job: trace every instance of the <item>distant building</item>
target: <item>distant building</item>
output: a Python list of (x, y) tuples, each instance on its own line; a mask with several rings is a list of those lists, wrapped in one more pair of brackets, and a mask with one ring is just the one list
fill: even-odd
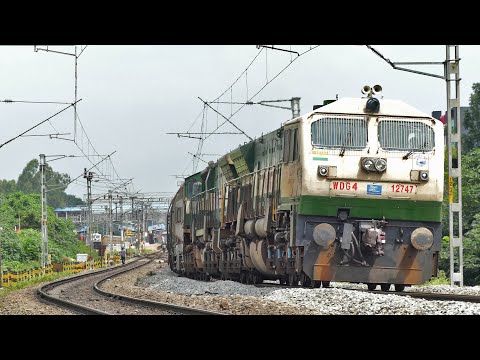
[(70, 218), (75, 225), (80, 225), (84, 219), (84, 212), (83, 208), (79, 207), (68, 207), (64, 208), (56, 208), (54, 211), (57, 217), (60, 218)]

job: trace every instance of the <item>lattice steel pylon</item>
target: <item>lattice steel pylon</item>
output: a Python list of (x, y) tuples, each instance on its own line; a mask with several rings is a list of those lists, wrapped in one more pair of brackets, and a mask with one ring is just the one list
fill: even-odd
[[(459, 45), (446, 45), (445, 75), (447, 94), (447, 112), (446, 116), (448, 135), (447, 134), (448, 156), (449, 192), (449, 222), (450, 256), (450, 281), (451, 285), (458, 283), (463, 287), (463, 261), (462, 208), (462, 189), (461, 166), (461, 123), (460, 96), (459, 49)], [(456, 116), (452, 119), (452, 109)], [(455, 216), (458, 216), (458, 222), (455, 221)], [(454, 271), (456, 267), (459, 271)], [(455, 185), (455, 178), (457, 182)], [(455, 194), (455, 187), (457, 190)]]

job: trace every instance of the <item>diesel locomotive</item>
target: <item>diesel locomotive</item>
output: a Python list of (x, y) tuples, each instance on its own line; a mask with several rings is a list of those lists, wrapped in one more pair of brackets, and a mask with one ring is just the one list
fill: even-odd
[(393, 283), (395, 291), (402, 291), (407, 286), (424, 283), (437, 274), (441, 237), (442, 204), (444, 181), (444, 126), (442, 122), (401, 101), (381, 98), (381, 85), (362, 87), (363, 97), (331, 100), (303, 115), (287, 121), (278, 128), (236, 148), (198, 172), (186, 178), (170, 204), (167, 218), (169, 267), (181, 276), (205, 280), (212, 277), (239, 281), (243, 283), (258, 283), (264, 280), (278, 280), (282, 283), (313, 287), (328, 287), (331, 281), (367, 284), (369, 289), (389, 290)]

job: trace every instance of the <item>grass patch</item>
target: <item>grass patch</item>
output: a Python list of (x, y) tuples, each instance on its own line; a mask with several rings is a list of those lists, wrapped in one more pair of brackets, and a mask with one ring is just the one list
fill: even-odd
[(419, 286), (441, 285), (450, 285), (450, 279), (446, 277), (445, 271), (439, 269), (438, 276), (433, 278), (424, 284)]

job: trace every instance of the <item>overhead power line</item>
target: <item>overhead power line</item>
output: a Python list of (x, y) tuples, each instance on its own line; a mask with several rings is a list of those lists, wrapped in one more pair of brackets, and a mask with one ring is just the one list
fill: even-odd
[(32, 127), (22, 133), (7, 141), (0, 145), (0, 148), (9, 143), (20, 137), (25, 134), (49, 120), (54, 117), (66, 110), (72, 106), (73, 106), (78, 102), (82, 100), (83, 99), (81, 99), (71, 104), (65, 108), (56, 113), (48, 118), (44, 120)]
[[(254, 98), (267, 86), (272, 82), (286, 70), (289, 66), (306, 54), (320, 46), (321, 45), (316, 45), (305, 51), (301, 53), (300, 54), (300, 55), (293, 59), (270, 80), (263, 85), (250, 99), (247, 99), (247, 102), (234, 112), (231, 115), (227, 120), (222, 123), (208, 135), (202, 140), (206, 140), (209, 136), (213, 134), (227, 122), (227, 121), (230, 122), (230, 119), (235, 115), (250, 101)], [(215, 99), (216, 102), (219, 98), (219, 97)]]
[(199, 97), (198, 97), (202, 102), (210, 108), (221, 116), (243, 134), (251, 141), (253, 141), (253, 138), (248, 135), (231, 121), (229, 119), (209, 105), (209, 104)]

